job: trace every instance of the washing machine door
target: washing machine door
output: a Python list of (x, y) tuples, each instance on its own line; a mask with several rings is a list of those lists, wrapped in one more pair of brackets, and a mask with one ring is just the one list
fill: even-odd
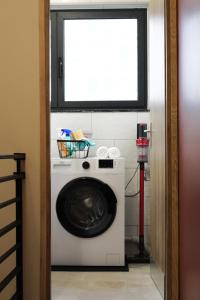
[(67, 231), (76, 236), (84, 238), (91, 238), (100, 235), (106, 231), (112, 224), (114, 220), (116, 215), (117, 205), (117, 200), (115, 195), (111, 188), (106, 184), (96, 179), (92, 178), (87, 178), (79, 178), (72, 181), (65, 185), (58, 195), (56, 206), (56, 210), (58, 219), (61, 224)]

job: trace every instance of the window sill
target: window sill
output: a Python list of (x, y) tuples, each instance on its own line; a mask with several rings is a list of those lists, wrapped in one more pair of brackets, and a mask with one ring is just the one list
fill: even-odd
[(119, 112), (150, 112), (150, 109), (136, 109), (132, 108), (116, 109), (83, 109), (78, 109), (60, 108), (51, 108), (51, 112), (54, 113), (67, 113), (65, 112), (72, 113), (89, 113), (94, 112), (92, 113), (99, 112), (114, 112), (112, 113)]

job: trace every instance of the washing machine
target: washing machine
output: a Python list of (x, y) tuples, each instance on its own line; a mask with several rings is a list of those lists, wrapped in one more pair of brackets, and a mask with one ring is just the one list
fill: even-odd
[(96, 158), (78, 159), (63, 159), (57, 158), (51, 160), (51, 184), (52, 188), (51, 201), (51, 238), (52, 266), (125, 266), (125, 219), (124, 214), (125, 208), (124, 181), (125, 167), (123, 158), (115, 159), (100, 159)]

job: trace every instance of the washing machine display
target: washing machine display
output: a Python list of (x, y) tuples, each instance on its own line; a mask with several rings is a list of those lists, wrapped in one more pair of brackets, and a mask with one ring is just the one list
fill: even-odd
[(105, 232), (112, 224), (116, 216), (117, 208), (117, 200), (115, 195), (111, 188), (108, 185), (97, 179), (84, 177), (85, 178), (78, 178), (69, 182), (63, 187), (58, 196), (56, 204), (56, 210), (58, 219), (61, 224), (67, 231), (73, 235), (84, 238), (90, 238), (98, 236)]

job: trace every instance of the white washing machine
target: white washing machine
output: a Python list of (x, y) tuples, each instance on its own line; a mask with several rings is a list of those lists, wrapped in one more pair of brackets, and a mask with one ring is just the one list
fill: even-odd
[(52, 266), (125, 266), (125, 223), (124, 212), (125, 208), (124, 183), (124, 179), (125, 167), (123, 158), (115, 159), (100, 159), (96, 158), (78, 159), (61, 159), (57, 158), (52, 160), (51, 165), (51, 175), (52, 197), (51, 204), (52, 218), (51, 220)]

